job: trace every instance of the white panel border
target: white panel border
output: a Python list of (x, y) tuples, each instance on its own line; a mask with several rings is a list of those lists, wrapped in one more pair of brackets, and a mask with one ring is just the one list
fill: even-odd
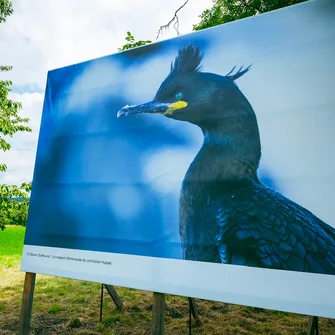
[(57, 248), (25, 245), (22, 258), (21, 271), (52, 275), (113, 285), (204, 299), (304, 314), (324, 317), (335, 318), (335, 275), (324, 275), (290, 271), (274, 270), (240, 266), (140, 256), (110, 253)]

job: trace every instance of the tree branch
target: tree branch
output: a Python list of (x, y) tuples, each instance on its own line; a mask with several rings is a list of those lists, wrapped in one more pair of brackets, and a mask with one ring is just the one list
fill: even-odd
[(167, 24), (160, 26), (159, 30), (158, 31), (156, 39), (160, 38), (159, 37), (163, 32), (163, 30), (168, 29), (171, 25), (173, 22), (173, 26), (176, 31), (178, 35), (180, 35), (179, 28), (179, 19), (178, 14), (181, 9), (184, 8), (189, 1), (190, 0), (186, 0), (184, 4), (179, 7), (175, 12), (173, 17)]

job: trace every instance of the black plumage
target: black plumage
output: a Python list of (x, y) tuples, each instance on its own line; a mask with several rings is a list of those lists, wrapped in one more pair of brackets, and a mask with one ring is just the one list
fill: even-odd
[(185, 259), (201, 261), (253, 266), (267, 268), (328, 274), (335, 274), (335, 229), (326, 224), (309, 211), (264, 185), (258, 180), (257, 173), (261, 155), (260, 137), (256, 117), (252, 107), (234, 82), (248, 71), (250, 67), (236, 71), (233, 69), (225, 76), (201, 71), (203, 55), (197, 47), (190, 45), (178, 51), (178, 55), (171, 65), (170, 73), (162, 83), (152, 101), (141, 105), (124, 107), (118, 112), (118, 116), (141, 113), (158, 113), (177, 120), (189, 122), (201, 127), (204, 137), (203, 145), (188, 169), (182, 184), (180, 199), (180, 231)]

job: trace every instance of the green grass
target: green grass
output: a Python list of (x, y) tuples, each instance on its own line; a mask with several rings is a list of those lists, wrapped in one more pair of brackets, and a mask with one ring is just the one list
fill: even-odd
[[(111, 335), (115, 334), (132, 335), (150, 334), (152, 311), (152, 292), (116, 287), (117, 291), (124, 302), (124, 307), (123, 311), (118, 311), (105, 289), (104, 298), (103, 322), (99, 322), (100, 291), (101, 284), (42, 275), (37, 274), (36, 281), (31, 326), (31, 334), (76, 335)], [(222, 303), (197, 299), (201, 323), (193, 322), (193, 329), (192, 334), (263, 335), (306, 335), (308, 317), (291, 313), (277, 312), (263, 309)], [(17, 333), (24, 279), (24, 274), (19, 269), (25, 229), (21, 227), (9, 226), (0, 233), (0, 334), (7, 335)], [(186, 298), (177, 296), (167, 295), (166, 300), (165, 328), (166, 334), (177, 335), (188, 334), (188, 302)], [(335, 320), (320, 318), (320, 334), (335, 335)]]
[(57, 305), (54, 305), (50, 307), (48, 311), (49, 314), (55, 314), (59, 313), (62, 309), (61, 307)]
[(1, 231), (0, 229), (0, 267), (9, 268), (16, 267), (20, 263), (24, 241), (25, 231), (25, 227), (19, 226), (6, 226), (5, 230)]
[(0, 232), (0, 256), (17, 256), (17, 255), (21, 256), (22, 252), (25, 232), (25, 227), (19, 226), (6, 226), (5, 230), (1, 231)]

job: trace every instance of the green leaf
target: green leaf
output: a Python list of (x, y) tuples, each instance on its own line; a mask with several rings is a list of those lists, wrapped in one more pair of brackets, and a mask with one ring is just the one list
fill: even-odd
[(1, 0), (0, 3), (0, 23), (3, 22), (5, 22), (7, 17), (11, 15), (13, 12), (12, 1), (6, 0)]
[(140, 40), (141, 41), (136, 41), (134, 37), (131, 33), (132, 32), (127, 31), (127, 35), (125, 38), (126, 42), (127, 42), (122, 48), (118, 48), (118, 51), (122, 51), (137, 47), (152, 43), (152, 41), (148, 40), (144, 41)]

